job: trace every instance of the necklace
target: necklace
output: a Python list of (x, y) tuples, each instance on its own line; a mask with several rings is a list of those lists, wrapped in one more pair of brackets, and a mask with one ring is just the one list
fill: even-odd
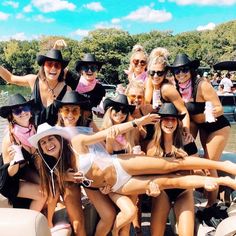
[(56, 84), (52, 89), (49, 85), (48, 80), (46, 80), (47, 85), (48, 89), (48, 90), (52, 95), (55, 100), (56, 96), (54, 92), (54, 91), (58, 85), (59, 83), (59, 82), (58, 80)]

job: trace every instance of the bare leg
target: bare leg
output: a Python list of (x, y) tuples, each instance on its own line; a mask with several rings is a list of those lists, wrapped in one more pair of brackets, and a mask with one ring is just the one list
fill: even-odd
[(30, 206), (30, 209), (38, 211), (41, 211), (46, 201), (46, 196), (43, 196), (42, 191), (41, 193), (40, 188), (38, 184), (36, 184), (28, 182), (22, 182), (24, 181), (20, 182), (19, 191), (17, 196), (19, 197), (32, 199)]
[[(130, 197), (122, 195), (115, 193), (110, 193), (109, 196), (115, 204), (119, 207), (120, 211), (117, 215), (113, 226), (112, 234), (113, 236), (117, 236), (120, 235), (119, 232), (121, 228), (131, 223), (135, 216), (137, 211), (137, 207), (136, 206), (130, 198)], [(123, 235), (129, 235), (129, 232), (123, 232)]]
[(85, 226), (84, 221), (84, 216), (82, 208), (81, 195), (81, 191), (80, 186), (76, 185), (72, 183), (67, 186), (65, 186), (65, 192), (63, 197), (70, 221), (73, 227), (74, 233), (75, 231), (75, 235), (80, 236), (86, 236)]

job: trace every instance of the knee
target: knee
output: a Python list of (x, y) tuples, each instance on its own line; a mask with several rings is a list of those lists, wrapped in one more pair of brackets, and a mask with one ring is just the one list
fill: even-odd
[(124, 213), (126, 218), (130, 220), (131, 222), (135, 217), (136, 215), (138, 210), (137, 206), (131, 206), (133, 207), (130, 206), (129, 208), (125, 209), (125, 213)]

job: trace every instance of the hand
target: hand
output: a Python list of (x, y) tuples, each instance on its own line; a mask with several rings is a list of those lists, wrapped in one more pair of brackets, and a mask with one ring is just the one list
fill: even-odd
[(98, 189), (104, 194), (109, 194), (111, 191), (111, 186), (109, 185), (107, 185)]
[(183, 134), (182, 132), (183, 141), (183, 145), (185, 145), (189, 143), (194, 142), (194, 138), (187, 128), (185, 128), (187, 127), (183, 128)]
[(159, 185), (153, 181), (151, 181), (148, 186), (148, 190), (147, 188), (146, 193), (148, 196), (155, 197), (159, 196), (161, 192), (159, 188)]
[(63, 49), (67, 47), (67, 45), (63, 39), (59, 39), (61, 40), (57, 40), (54, 44), (53, 49), (58, 49), (59, 50)]
[(218, 184), (211, 179), (209, 178), (205, 180), (204, 185), (204, 189), (208, 191), (213, 191), (217, 189), (218, 188)]
[(134, 120), (138, 126), (142, 126), (140, 125), (144, 126), (148, 124), (155, 124), (156, 122), (160, 122), (160, 116), (157, 114), (150, 114), (150, 113), (138, 119), (136, 119)]

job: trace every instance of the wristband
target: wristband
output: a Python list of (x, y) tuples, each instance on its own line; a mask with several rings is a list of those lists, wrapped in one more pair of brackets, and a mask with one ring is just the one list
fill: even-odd
[(137, 127), (137, 125), (134, 120), (131, 122), (131, 123), (133, 127)]

